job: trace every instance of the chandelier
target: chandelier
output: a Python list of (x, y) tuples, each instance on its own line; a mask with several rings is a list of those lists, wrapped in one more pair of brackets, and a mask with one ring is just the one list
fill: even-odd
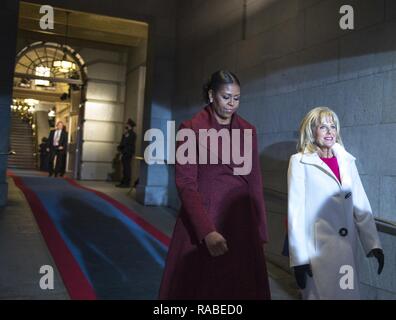
[(75, 63), (72, 62), (67, 60), (67, 56), (65, 53), (62, 59), (63, 60), (55, 60), (53, 63), (53, 68), (62, 73), (69, 73), (76, 70), (76, 66)]
[(77, 68), (75, 63), (71, 61), (67, 60), (67, 57), (66, 48), (68, 36), (69, 22), (69, 12), (66, 12), (66, 29), (64, 45), (62, 45), (64, 53), (63, 58), (60, 60), (55, 60), (53, 63), (53, 68), (59, 72), (62, 73), (69, 73), (75, 71)]
[[(36, 67), (35, 68), (35, 73), (37, 76), (46, 77), (50, 77), (50, 68), (41, 65)], [(43, 86), (47, 87), (50, 86), (50, 81), (48, 80), (41, 79), (37, 79), (33, 81), (35, 81), (35, 85), (38, 86)]]

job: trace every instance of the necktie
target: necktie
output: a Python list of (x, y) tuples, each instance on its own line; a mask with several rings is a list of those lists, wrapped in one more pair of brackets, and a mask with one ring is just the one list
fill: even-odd
[(54, 145), (57, 146), (59, 145), (60, 135), (60, 130), (56, 130), (54, 140)]

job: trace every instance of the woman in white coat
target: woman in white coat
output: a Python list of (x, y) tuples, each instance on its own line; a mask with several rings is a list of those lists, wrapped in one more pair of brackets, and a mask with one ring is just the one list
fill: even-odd
[(360, 299), (357, 266), (358, 238), (367, 256), (375, 256), (379, 262), (378, 275), (383, 269), (384, 257), (369, 202), (360, 179), (353, 156), (346, 151), (341, 141), (339, 120), (336, 114), (327, 107), (319, 107), (310, 111), (301, 122), (298, 152), (290, 157), (288, 173), (288, 228), (290, 263), (293, 268), (297, 283), (302, 292), (303, 299)]

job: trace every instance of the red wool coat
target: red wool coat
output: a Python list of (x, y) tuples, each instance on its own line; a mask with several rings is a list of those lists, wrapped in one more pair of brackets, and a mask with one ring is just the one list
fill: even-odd
[[(262, 185), (255, 127), (234, 113), (231, 123), (231, 129), (253, 129), (252, 148), (252, 169), (250, 174), (243, 176), (233, 175), (234, 165), (231, 158), (231, 164), (221, 164), (221, 151), (218, 164), (196, 164), (175, 164), (176, 185), (182, 205), (177, 219), (169, 249), (159, 295), (159, 299), (270, 299), (270, 294), (263, 245), (267, 240), (266, 212), (262, 192)], [(212, 107), (207, 106), (191, 119), (182, 123), (180, 128), (191, 128), (196, 134), (198, 147), (198, 130), (214, 128), (218, 130), (224, 128), (214, 117)], [(212, 257), (203, 241), (206, 235), (214, 230), (222, 234), (226, 240), (229, 251), (222, 256)], [(243, 156), (243, 132), (241, 138), (241, 153)], [(221, 141), (217, 150), (221, 150)]]

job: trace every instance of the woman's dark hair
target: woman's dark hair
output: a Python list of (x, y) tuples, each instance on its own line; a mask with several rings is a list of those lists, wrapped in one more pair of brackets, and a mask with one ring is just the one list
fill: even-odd
[(211, 90), (215, 92), (223, 85), (235, 83), (239, 85), (240, 87), (240, 82), (236, 75), (233, 73), (229, 71), (225, 70), (219, 70), (215, 72), (211, 75), (211, 76), (207, 82), (203, 87), (203, 96), (206, 103), (210, 102), (209, 101), (209, 90)]

